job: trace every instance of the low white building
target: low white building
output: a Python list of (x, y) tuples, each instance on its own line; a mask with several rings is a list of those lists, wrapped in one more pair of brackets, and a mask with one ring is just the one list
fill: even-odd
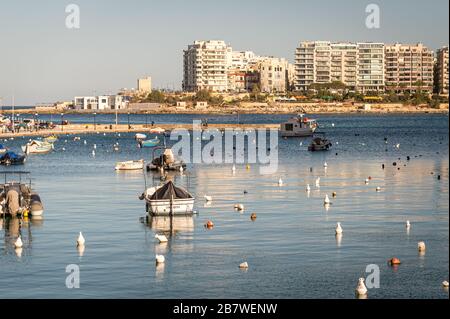
[(100, 96), (94, 97), (90, 96), (86, 97), (74, 97), (74, 108), (77, 110), (105, 110), (124, 109), (128, 108), (129, 101), (128, 97), (121, 95), (113, 95), (109, 96), (105, 95), (106, 96)]

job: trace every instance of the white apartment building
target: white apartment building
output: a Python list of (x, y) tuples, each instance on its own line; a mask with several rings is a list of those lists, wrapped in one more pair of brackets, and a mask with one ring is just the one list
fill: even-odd
[(334, 43), (327, 41), (317, 41), (313, 42), (302, 42), (296, 50), (295, 63), (295, 89), (299, 91), (306, 91), (314, 83), (322, 83), (342, 82), (351, 89), (358, 89), (364, 92), (375, 90), (379, 90), (384, 88), (384, 44), (361, 43), (357, 44), (353, 43)]
[(421, 43), (414, 45), (406, 45), (402, 44), (386, 45), (385, 52), (385, 68), (386, 88), (395, 92), (414, 91), (421, 90), (425, 92), (432, 93), (433, 88), (434, 66), (434, 53)]
[(195, 41), (193, 45), (189, 45), (187, 50), (184, 51), (184, 63), (183, 90), (193, 92), (201, 90), (208, 90), (216, 92), (224, 92), (228, 91), (228, 69), (232, 62), (232, 48), (223, 41), (211, 40), (213, 41)]
[(385, 61), (385, 47), (384, 43), (358, 43), (358, 65), (357, 86), (357, 90), (363, 93), (384, 91), (385, 87), (385, 73), (384, 69)]
[(443, 95), (449, 95), (449, 47), (444, 47), (437, 50), (436, 63), (436, 78), (435, 80), (436, 92)]
[(331, 82), (339, 82), (343, 83), (352, 90), (355, 90), (357, 86), (358, 54), (358, 49), (357, 44), (347, 43), (331, 43)]

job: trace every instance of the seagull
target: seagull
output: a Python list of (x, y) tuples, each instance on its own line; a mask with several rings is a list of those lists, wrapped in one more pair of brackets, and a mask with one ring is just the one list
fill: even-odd
[(77, 240), (77, 246), (84, 246), (85, 244), (85, 239), (83, 235), (82, 236), (82, 232), (80, 232)]
[(315, 184), (317, 188), (320, 188), (320, 178), (319, 176), (316, 180)]
[(331, 202), (329, 198), (328, 193), (325, 197), (324, 202), (325, 205), (330, 205), (331, 203)]
[(369, 184), (370, 180), (368, 179), (366, 179), (365, 182), (366, 185)]
[(406, 228), (409, 229), (411, 228), (411, 224), (409, 220), (407, 221), (406, 222)]
[(157, 264), (161, 264), (165, 262), (165, 257), (162, 255), (156, 255), (156, 262)]
[(425, 242), (419, 242), (418, 244), (418, 248), (419, 252), (425, 252), (426, 250), (426, 246)]
[(280, 176), (278, 183), (278, 184), (280, 187), (283, 186), (283, 181), (281, 177)]
[(15, 243), (14, 244), (15, 248), (18, 248), (19, 249), (23, 247), (23, 243), (20, 236), (19, 236)]
[(358, 285), (356, 289), (356, 294), (359, 296), (363, 296), (367, 295), (368, 291), (366, 286), (364, 282), (365, 281), (362, 277), (361, 279), (360, 277)]
[(339, 235), (343, 233), (343, 228), (342, 230), (341, 224), (339, 221), (337, 224), (336, 230), (336, 234)]
[(324, 168), (328, 168), (328, 163), (326, 161), (324, 164)]
[(381, 192), (381, 187), (377, 187), (376, 190), (377, 192)]
[(208, 202), (212, 202), (213, 200), (214, 199), (210, 196), (205, 195), (204, 197), (207, 203)]
[(164, 235), (160, 235), (156, 234), (155, 237), (160, 243), (164, 243), (168, 242), (168, 240), (166, 236)]
[(240, 204), (237, 204), (233, 207), (237, 210), (240, 211), (244, 211), (244, 205)]
[(239, 267), (239, 268), (244, 269), (248, 269), (249, 268), (249, 264), (246, 262), (244, 262), (240, 264)]
[(96, 154), (95, 150), (92, 150), (92, 156), (95, 157), (96, 155)]

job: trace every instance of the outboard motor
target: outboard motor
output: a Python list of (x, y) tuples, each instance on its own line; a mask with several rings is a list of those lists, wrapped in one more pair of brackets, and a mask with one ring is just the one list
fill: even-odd
[(6, 195), (6, 204), (7, 212), (12, 215), (16, 215), (19, 211), (20, 207), (20, 197), (19, 192), (15, 189), (9, 189)]
[(43, 210), (44, 210), (42, 202), (39, 195), (37, 194), (32, 194), (31, 197), (30, 202), (30, 206), (31, 214), (35, 216), (39, 216), (43, 214)]

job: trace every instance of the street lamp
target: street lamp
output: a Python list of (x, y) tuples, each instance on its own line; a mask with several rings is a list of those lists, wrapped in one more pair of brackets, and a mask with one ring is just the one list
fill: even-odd
[(35, 113), (35, 125), (34, 125), (36, 130), (37, 132), (39, 128), (38, 121), (38, 113)]
[(94, 117), (94, 130), (96, 130), (96, 117), (97, 113), (95, 112), (93, 113)]
[(61, 130), (63, 133), (64, 124), (63, 119), (64, 121), (64, 113), (61, 113)]

